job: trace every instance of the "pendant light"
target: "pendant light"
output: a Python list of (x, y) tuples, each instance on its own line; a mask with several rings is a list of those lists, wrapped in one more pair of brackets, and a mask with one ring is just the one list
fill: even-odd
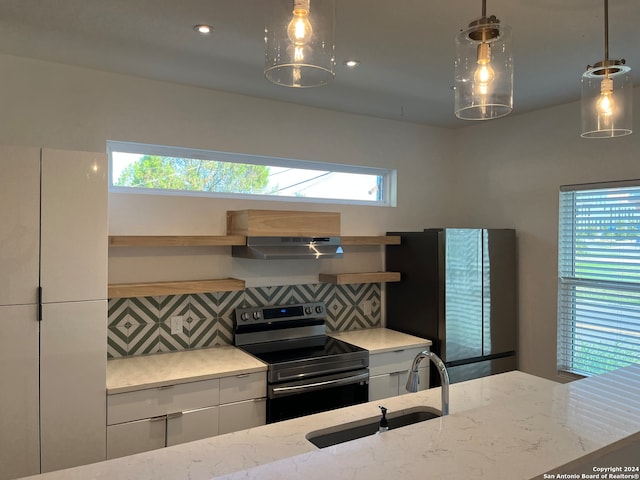
[(455, 86), (455, 105), (454, 110), (457, 117), (466, 120), (487, 120), (501, 117), (510, 113), (513, 108), (513, 69), (511, 33), (510, 27), (501, 23), (494, 15), (486, 17), (486, 0), (482, 0), (482, 16), (470, 23), (467, 29), (461, 31), (456, 37)]
[(632, 81), (631, 68), (625, 65), (625, 60), (609, 60), (608, 33), (608, 0), (604, 0), (604, 20), (605, 54), (604, 60), (588, 66), (582, 77), (582, 138), (609, 138), (627, 135), (632, 133)]
[(270, 0), (267, 9), (267, 18), (265, 32), (265, 63), (264, 74), (269, 81), (282, 86), (302, 88), (325, 85), (331, 81), (335, 74), (334, 38), (335, 34), (335, 0)]

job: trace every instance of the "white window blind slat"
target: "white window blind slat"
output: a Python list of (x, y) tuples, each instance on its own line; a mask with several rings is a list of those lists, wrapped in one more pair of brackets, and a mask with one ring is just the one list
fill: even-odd
[(558, 275), (558, 370), (588, 376), (640, 362), (640, 181), (602, 187), (594, 186), (590, 188), (583, 186), (562, 187), (560, 194)]

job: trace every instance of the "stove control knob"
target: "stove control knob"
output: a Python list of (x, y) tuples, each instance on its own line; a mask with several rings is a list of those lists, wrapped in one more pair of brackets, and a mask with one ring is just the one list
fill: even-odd
[(242, 313), (240, 317), (242, 321), (246, 321), (249, 320), (249, 314), (247, 312), (243, 312), (245, 313)]
[(322, 313), (323, 311), (323, 307), (321, 306), (316, 306), (315, 309), (316, 313)]
[(304, 313), (308, 315), (312, 313), (312, 308), (308, 306), (306, 306), (304, 311), (306, 312)]
[(261, 313), (259, 311), (255, 311), (254, 313), (253, 311), (253, 317), (255, 320), (259, 320), (261, 317)]

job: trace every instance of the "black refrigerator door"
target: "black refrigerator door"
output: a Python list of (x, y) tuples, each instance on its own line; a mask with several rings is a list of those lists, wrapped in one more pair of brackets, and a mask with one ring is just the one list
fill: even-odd
[(511, 229), (488, 229), (483, 231), (484, 269), (484, 313), (483, 356), (503, 355), (517, 350), (517, 280), (515, 231)]
[(442, 291), (439, 287), (438, 256), (438, 230), (429, 232), (389, 232), (388, 235), (397, 235), (401, 237), (401, 245), (388, 245), (385, 249), (385, 267), (387, 271), (401, 271), (401, 281), (386, 284), (386, 327), (420, 337), (430, 339), (433, 343), (432, 348), (434, 352), (439, 353), (439, 324)]

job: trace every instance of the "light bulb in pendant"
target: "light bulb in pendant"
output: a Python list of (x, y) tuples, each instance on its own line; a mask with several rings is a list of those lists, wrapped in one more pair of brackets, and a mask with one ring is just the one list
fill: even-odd
[(488, 95), (492, 83), (495, 77), (495, 73), (490, 64), (490, 46), (486, 43), (481, 43), (478, 47), (478, 51), (477, 60), (478, 66), (474, 74), (474, 85), (477, 89), (477, 91), (480, 95), (484, 96)]
[(313, 29), (309, 19), (310, 0), (294, 0), (293, 16), (287, 27), (287, 34), (289, 39), (293, 45), (300, 46), (307, 45), (311, 41), (313, 33)]
[(613, 80), (607, 76), (602, 80), (601, 85), (601, 93), (596, 103), (596, 108), (598, 116), (606, 120), (610, 119), (613, 115), (614, 111), (613, 90)]

